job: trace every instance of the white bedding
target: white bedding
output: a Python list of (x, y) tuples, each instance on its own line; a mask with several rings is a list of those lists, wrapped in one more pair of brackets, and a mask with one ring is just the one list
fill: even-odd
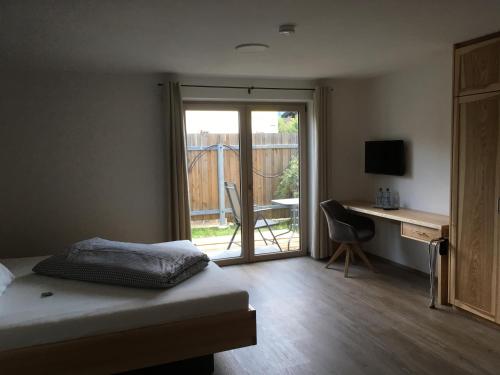
[(14, 278), (14, 276), (1, 262), (0, 265), (0, 297), (6, 289), (12, 282)]
[[(50, 343), (99, 334), (114, 332), (231, 311), (248, 309), (248, 293), (239, 287), (237, 282), (229, 277), (213, 262), (203, 271), (173, 288), (165, 290), (150, 290), (107, 285), (53, 278), (32, 273), (31, 268), (44, 257), (31, 258), (7, 259), (1, 261), (12, 271), (16, 278), (0, 299), (0, 351), (41, 344)], [(44, 292), (53, 292), (52, 296), (44, 298), (39, 297)]]

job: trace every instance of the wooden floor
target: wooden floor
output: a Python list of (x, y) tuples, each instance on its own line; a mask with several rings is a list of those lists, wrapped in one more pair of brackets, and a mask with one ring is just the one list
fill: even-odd
[(226, 267), (224, 271), (239, 278), (249, 290), (251, 304), (257, 309), (258, 329), (258, 345), (217, 354), (215, 358), (215, 374), (382, 374), (500, 374), (500, 330), (493, 324), (475, 319), (461, 311), (450, 309), (431, 310), (427, 306), (427, 278), (383, 263), (375, 263), (379, 273), (373, 274), (360, 265), (350, 268), (351, 278), (344, 280), (341, 263), (335, 263), (333, 270), (325, 270), (323, 262), (302, 257), (297, 258)]

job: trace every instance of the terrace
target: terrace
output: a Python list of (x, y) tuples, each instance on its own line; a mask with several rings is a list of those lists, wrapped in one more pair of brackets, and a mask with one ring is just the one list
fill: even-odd
[[(241, 256), (241, 231), (238, 231), (229, 250), (227, 248), (230, 242), (236, 226), (232, 224), (225, 228), (221, 228), (209, 223), (201, 223), (192, 228), (193, 243), (208, 255), (212, 259), (219, 259), (232, 258)], [(272, 237), (268, 230), (262, 230), (262, 234), (266, 237), (266, 243), (262, 238), (259, 232), (255, 229), (254, 234), (255, 253), (258, 255), (262, 254), (296, 251), (300, 249), (300, 236), (298, 231), (293, 231), (290, 227), (288, 219), (282, 219), (283, 224), (272, 230), (278, 241), (280, 248), (274, 244), (271, 244), (267, 239)]]

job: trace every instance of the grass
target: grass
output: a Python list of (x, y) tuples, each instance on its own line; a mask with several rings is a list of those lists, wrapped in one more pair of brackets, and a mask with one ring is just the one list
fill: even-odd
[[(216, 237), (217, 236), (228, 236), (232, 235), (234, 231), (236, 226), (234, 224), (230, 224), (227, 228), (221, 228), (216, 226), (196, 228), (192, 228), (191, 232), (192, 238)], [(290, 219), (286, 219), (281, 222), (277, 225), (273, 226), (272, 229), (288, 229)]]

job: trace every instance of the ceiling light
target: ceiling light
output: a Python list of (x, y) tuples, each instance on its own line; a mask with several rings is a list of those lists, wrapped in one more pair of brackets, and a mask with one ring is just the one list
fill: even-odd
[(269, 45), (258, 43), (248, 43), (244, 44), (236, 45), (235, 49), (239, 52), (261, 52), (265, 51), (269, 49)]
[(283, 24), (279, 26), (279, 32), (281, 35), (285, 35), (287, 36), (291, 35), (295, 33), (295, 29), (296, 25), (294, 24)]

